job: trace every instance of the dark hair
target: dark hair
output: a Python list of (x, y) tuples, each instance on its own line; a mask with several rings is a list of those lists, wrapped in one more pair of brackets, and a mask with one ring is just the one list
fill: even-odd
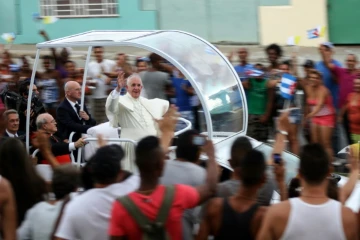
[(152, 65), (156, 65), (158, 62), (163, 60), (163, 59), (160, 55), (153, 53), (152, 52), (149, 56), (150, 61)]
[(281, 63), (285, 65), (286, 65), (290, 68), (292, 65), (292, 60), (285, 60)]
[(94, 50), (99, 48), (102, 49), (104, 48), (101, 46), (94, 46), (93, 48)]
[(109, 145), (99, 148), (97, 151), (91, 158), (87, 164), (87, 171), (89, 171), (91, 178), (94, 183), (105, 184), (111, 184), (115, 182), (121, 170), (120, 162), (124, 156), (124, 152), (120, 145)]
[(304, 64), (303, 67), (310, 68), (314, 68), (315, 65), (313, 61), (309, 59), (307, 59)]
[(147, 61), (143, 60), (145, 59), (139, 58), (137, 59), (136, 60), (136, 65), (137, 67), (139, 63), (146, 62), (147, 64)]
[(322, 79), (322, 73), (314, 69), (312, 69), (309, 71), (309, 75), (313, 74), (316, 75), (321, 79)]
[(177, 142), (176, 155), (177, 158), (180, 158), (186, 160), (190, 162), (194, 162), (198, 161), (200, 154), (200, 147), (196, 145), (193, 144), (193, 137), (199, 134), (196, 130), (189, 130), (179, 135)]
[(24, 95), (28, 96), (29, 89), (28, 89), (30, 85), (30, 81), (24, 81), (20, 84), (19, 89), (19, 93), (22, 97)]
[(301, 185), (300, 184), (300, 180), (297, 178), (293, 178), (290, 182), (288, 189), (288, 197), (291, 198), (299, 197), (300, 195), (300, 191), (301, 193), (300, 189)]
[(233, 143), (231, 149), (231, 157), (230, 164), (232, 168), (234, 168), (239, 167), (241, 159), (249, 152), (253, 149), (253, 148), (250, 142), (247, 137), (238, 137)]
[(239, 176), (242, 183), (245, 187), (250, 187), (261, 183), (264, 179), (265, 175), (266, 165), (264, 155), (260, 152), (256, 150), (251, 150), (240, 160), (239, 165), (238, 172), (239, 170)]
[(273, 44), (269, 45), (266, 49), (266, 53), (267, 53), (271, 50), (274, 50), (276, 52), (277, 56), (281, 57), (283, 53), (282, 48), (277, 44)]
[(313, 185), (317, 185), (323, 182), (326, 178), (329, 172), (329, 165), (330, 163), (328, 154), (325, 150), (323, 146), (319, 144), (308, 144), (303, 147), (300, 153), (300, 166), (299, 170), (302, 176), (307, 183)]
[(66, 196), (71, 193), (75, 191), (79, 184), (79, 171), (76, 167), (71, 164), (64, 164), (66, 165), (61, 165), (55, 168), (53, 172), (52, 183), (52, 190), (55, 195), (57, 200), (63, 199)]
[(161, 150), (160, 142), (158, 138), (154, 136), (149, 136), (140, 140), (137, 145), (135, 151), (136, 160), (136, 164), (139, 169), (140, 173), (152, 173), (156, 170), (157, 170), (162, 159), (162, 157), (159, 150)]
[(48, 55), (45, 55), (43, 58), (43, 60), (48, 60), (52, 61), (53, 59), (54, 58)]
[[(301, 189), (300, 191), (301, 185), (300, 180), (297, 178), (293, 178), (290, 183), (289, 185), (288, 192), (288, 197), (291, 198), (300, 197), (301, 195)], [(338, 188), (337, 183), (335, 179), (329, 179), (329, 181), (327, 191), (327, 196), (332, 199), (338, 201)]]
[(47, 191), (45, 182), (36, 172), (30, 160), (23, 143), (19, 140), (15, 138), (7, 138), (0, 146), (0, 175), (8, 179), (12, 186), (16, 201), (18, 225), (20, 225), (24, 218), (26, 211), (39, 202), (44, 200), (43, 196)]

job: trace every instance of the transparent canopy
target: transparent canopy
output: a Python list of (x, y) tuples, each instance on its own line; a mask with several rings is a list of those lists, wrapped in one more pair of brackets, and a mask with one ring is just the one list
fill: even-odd
[(145, 49), (152, 52), (159, 54), (180, 70), (190, 82), (194, 88), (201, 103), (204, 111), (207, 132), (210, 138), (219, 135), (228, 137), (234, 134), (241, 133), (245, 134), (247, 127), (247, 108), (245, 96), (240, 80), (232, 65), (222, 53), (213, 45), (197, 36), (181, 31), (92, 31), (75, 35), (42, 43), (37, 44), (38, 51), (43, 48), (68, 47), (89, 47), (88, 54), (93, 46), (131, 46)]

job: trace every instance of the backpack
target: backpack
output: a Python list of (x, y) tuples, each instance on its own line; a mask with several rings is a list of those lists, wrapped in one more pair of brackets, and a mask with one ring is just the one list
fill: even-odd
[(164, 198), (156, 218), (154, 221), (149, 220), (149, 218), (143, 214), (131, 199), (127, 196), (122, 197), (117, 199), (128, 212), (132, 217), (141, 229), (143, 233), (142, 240), (171, 240), (165, 228), (165, 224), (173, 201), (175, 191), (174, 186), (168, 186), (165, 190)]

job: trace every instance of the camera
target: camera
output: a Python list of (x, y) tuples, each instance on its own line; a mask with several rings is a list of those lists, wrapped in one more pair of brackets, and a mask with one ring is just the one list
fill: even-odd
[(206, 141), (205, 137), (201, 136), (194, 136), (193, 139), (192, 143), (197, 146), (201, 146), (205, 145)]

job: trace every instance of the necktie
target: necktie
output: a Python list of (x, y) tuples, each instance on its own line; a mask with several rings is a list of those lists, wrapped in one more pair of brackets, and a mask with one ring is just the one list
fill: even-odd
[(80, 105), (76, 103), (75, 105), (76, 111), (77, 109), (77, 113), (80, 117), (79, 113), (80, 111)]

